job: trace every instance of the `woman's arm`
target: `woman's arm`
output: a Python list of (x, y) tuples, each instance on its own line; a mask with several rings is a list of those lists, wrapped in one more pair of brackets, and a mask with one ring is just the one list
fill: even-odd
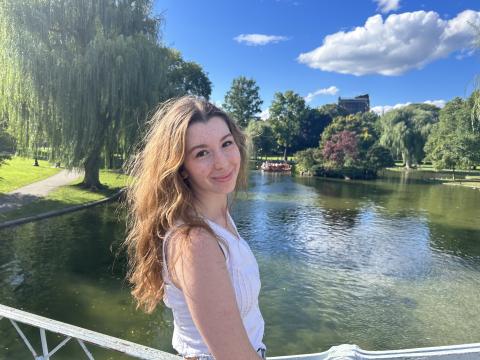
[[(204, 229), (192, 229), (191, 234), (191, 245), (184, 247), (184, 251), (174, 266), (175, 274), (174, 282), (183, 292), (193, 320), (196, 326), (213, 356), (218, 360), (258, 360), (259, 356), (255, 351), (250, 342), (242, 321), (236, 300), (234, 291), (227, 268), (224, 255), (215, 238)], [(172, 250), (174, 259), (180, 247), (173, 245)], [(172, 241), (172, 243), (178, 244), (182, 241)]]

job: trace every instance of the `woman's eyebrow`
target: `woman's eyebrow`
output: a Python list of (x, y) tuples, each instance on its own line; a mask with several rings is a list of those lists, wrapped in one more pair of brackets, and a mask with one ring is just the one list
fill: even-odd
[[(188, 151), (188, 154), (192, 153), (195, 149), (209, 147), (205, 144), (201, 144), (193, 147)], [(221, 138), (219, 142), (220, 142), (224, 141), (227, 137), (232, 136), (234, 136), (230, 133), (228, 133)]]

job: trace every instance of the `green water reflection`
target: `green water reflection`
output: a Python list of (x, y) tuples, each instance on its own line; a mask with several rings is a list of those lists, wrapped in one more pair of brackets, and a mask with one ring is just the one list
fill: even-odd
[[(265, 341), (271, 356), (324, 351), (341, 343), (354, 343), (365, 349), (376, 350), (480, 342), (480, 191), (476, 190), (423, 183), (415, 179), (389, 177), (373, 182), (350, 182), (268, 175), (252, 172), (250, 193), (237, 201), (232, 213), (242, 235), (249, 243), (259, 262), (262, 280), (260, 304), (266, 323)], [(150, 317), (135, 310), (124, 280), (124, 257), (114, 255), (124, 235), (121, 211), (114, 204), (0, 231), (0, 303), (12, 306), (114, 336), (173, 352), (170, 344), (173, 327), (171, 313), (162, 306)], [(10, 324), (3, 319), (0, 323), (0, 359), (22, 359), (30, 357)], [(73, 343), (57, 355), (59, 359), (83, 358), (78, 345)], [(97, 359), (123, 359), (127, 357), (91, 347)], [(60, 340), (52, 335), (48, 342), (56, 343)]]

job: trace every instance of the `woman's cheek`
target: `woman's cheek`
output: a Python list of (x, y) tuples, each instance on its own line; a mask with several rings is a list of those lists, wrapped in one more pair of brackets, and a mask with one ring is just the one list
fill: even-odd
[(202, 159), (203, 160), (199, 162), (198, 167), (201, 172), (201, 173), (205, 174), (208, 173), (210, 168), (214, 165), (212, 156), (207, 156), (206, 158)]

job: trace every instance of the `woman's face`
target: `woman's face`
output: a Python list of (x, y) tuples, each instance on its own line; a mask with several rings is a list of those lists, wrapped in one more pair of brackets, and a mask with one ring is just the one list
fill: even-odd
[(212, 117), (207, 123), (197, 122), (188, 127), (186, 137), (186, 151), (184, 165), (184, 170), (193, 191), (196, 195), (201, 197), (222, 194), (227, 195), (235, 189), (236, 181), (240, 166), (241, 160), (240, 152), (230, 131), (225, 121), (220, 117)]

